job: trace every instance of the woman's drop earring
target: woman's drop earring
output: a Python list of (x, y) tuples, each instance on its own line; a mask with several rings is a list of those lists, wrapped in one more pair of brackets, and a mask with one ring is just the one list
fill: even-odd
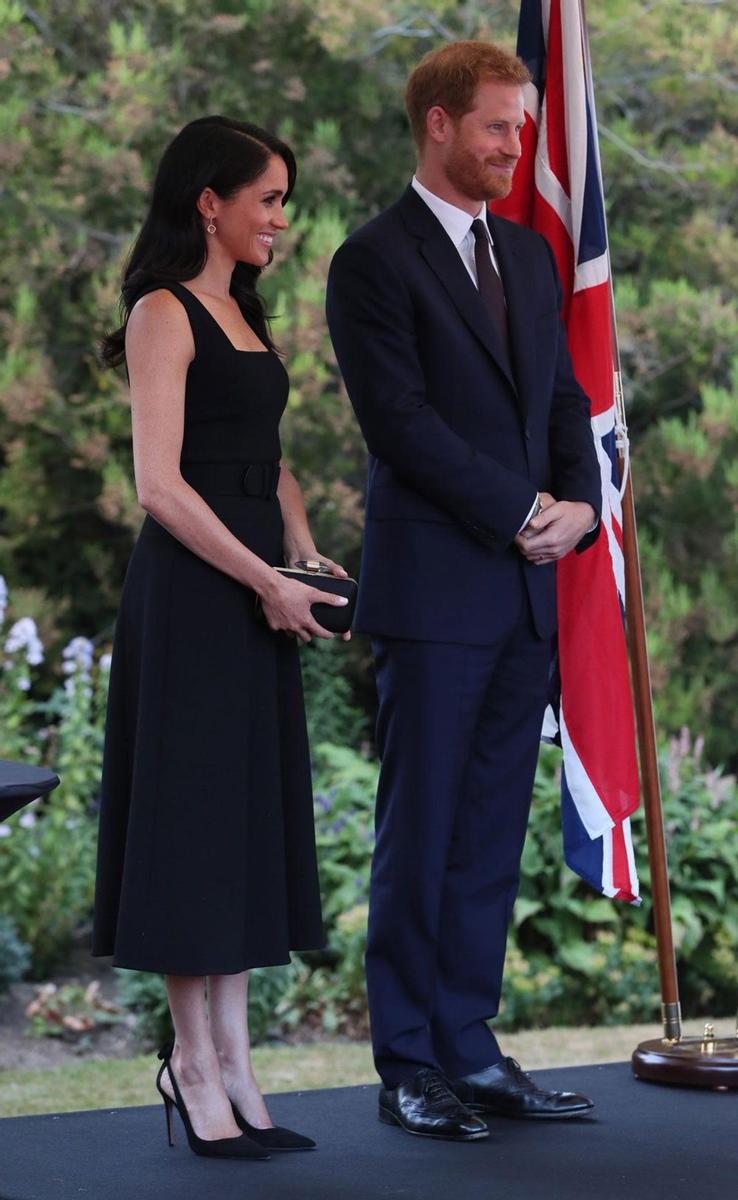
[(212, 235), (216, 233), (216, 226), (212, 217), (209, 223), (206, 227), (208, 233)]

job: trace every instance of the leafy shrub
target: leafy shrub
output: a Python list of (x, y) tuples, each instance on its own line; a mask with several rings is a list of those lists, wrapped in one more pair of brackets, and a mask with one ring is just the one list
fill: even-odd
[[(0, 699), (4, 754), (54, 766), (64, 778), (60, 789), (0, 825), (0, 915), (0, 987), (4, 960), (13, 962), (4, 978), (24, 968), (9, 931), (30, 948), (32, 977), (41, 978), (65, 955), (73, 937), (89, 918), (92, 900), (96, 825), (95, 808), (101, 763), (108, 660), (83, 639), (74, 639), (63, 653), (64, 682), (44, 704), (34, 699), (34, 673), (44, 653), (33, 620), (20, 618), (4, 636)], [(657, 981), (643, 812), (634, 815), (633, 830), (642, 881), (643, 906), (626, 907), (593, 894), (563, 863), (560, 830), (560, 755), (553, 747), (542, 748), (508, 955), (502, 1019), (507, 1025), (634, 1020), (652, 1016), (657, 1005)], [(254, 1040), (264, 1037), (281, 1023), (292, 1027), (304, 1020), (331, 1030), (366, 1030), (363, 958), (378, 763), (345, 744), (312, 741), (316, 836), (327, 943), (326, 951), (297, 957), (294, 966), (253, 971), (250, 1009)], [(738, 792), (735, 779), (703, 764), (703, 745), (684, 732), (661, 749), (661, 770), (682, 1003), (685, 1012), (732, 1012), (738, 987), (738, 842)], [(313, 727), (359, 744), (366, 726), (340, 675), (340, 647), (331, 644), (304, 655), (309, 716)], [(127, 1004), (139, 1013), (141, 1030), (154, 1042), (169, 1037), (169, 1019), (162, 979), (149, 974), (123, 973), (132, 977), (120, 985)], [(0, 629), (7, 594), (0, 580)]]
[(164, 978), (159, 974), (115, 968), (118, 977), (117, 992), (119, 1002), (136, 1016), (137, 1030), (143, 1040), (154, 1046), (163, 1046), (173, 1038), (173, 1029), (168, 1004)]
[(30, 1035), (40, 1037), (58, 1037), (83, 1047), (89, 1044), (89, 1036), (94, 1030), (106, 1028), (125, 1019), (118, 1007), (100, 996), (100, 986), (97, 980), (86, 985), (68, 984), (58, 987), (52, 981), (37, 988), (36, 996), (26, 1009), (26, 1015), (30, 1021)]
[[(153, 1045), (161, 1046), (173, 1038), (173, 1028), (169, 1011), (164, 977), (159, 974), (135, 971), (119, 968), (116, 972), (118, 979), (118, 996), (121, 1004), (136, 1015), (138, 1031), (144, 1040)], [(249, 1028), (252, 1045), (265, 1041), (278, 1025), (276, 1014), (281, 999), (288, 989), (295, 975), (296, 968), (290, 965), (251, 969), (249, 981)]]
[[(658, 1010), (658, 978), (643, 811), (633, 818), (634, 839), (642, 881), (643, 904), (637, 909), (596, 895), (564, 865), (560, 829), (560, 752), (543, 746), (536, 776), (534, 803), (521, 869), (521, 885), (509, 941), (500, 1023), (508, 1027), (557, 1024), (616, 1024), (653, 1018)], [(679, 955), (681, 997), (685, 1013), (732, 1012), (738, 987), (738, 904), (734, 882), (738, 872), (738, 793), (735, 780), (703, 765), (701, 744), (684, 733), (661, 749), (661, 767), (667, 840), (671, 871), (674, 932)], [(286, 1024), (293, 1026), (303, 1019), (330, 1032), (366, 1029), (363, 959), (366, 933), (365, 909), (372, 842), (372, 813), (378, 765), (347, 749), (322, 745), (316, 753), (315, 802), (322, 886), (329, 943), (325, 954), (307, 956), (282, 1007)]]
[(329, 935), (328, 953), (322, 959), (321, 964), (311, 969), (303, 963), (297, 970), (293, 984), (280, 1006), (279, 1013), (285, 1026), (293, 1028), (304, 1022), (332, 1034), (339, 1033), (364, 1037), (368, 1036), (368, 1019), (364, 964), (367, 929), (367, 904), (361, 904), (337, 917)]
[[(511, 936), (507, 949), (502, 1000), (497, 1026), (510, 1029), (540, 1026), (543, 1022), (554, 1024), (571, 1024), (567, 1010), (567, 985), (565, 972), (561, 966), (546, 959), (541, 955), (523, 955), (515, 940)], [(559, 1013), (564, 1014), (560, 1019), (556, 1018)]]
[(11, 917), (31, 953), (30, 975), (35, 979), (44, 979), (53, 967), (64, 959), (82, 922), (89, 918), (93, 895), (96, 833), (94, 821), (77, 807), (69, 795), (61, 790), (40, 806), (38, 802), (11, 818), (0, 830), (8, 832), (0, 844), (2, 867), (0, 874), (0, 910)]
[[(32, 803), (0, 825), (0, 912), (13, 921), (19, 936), (31, 952), (30, 974), (40, 980), (64, 958), (78, 929), (89, 919), (94, 887), (96, 824), (94, 809), (100, 778), (109, 657), (96, 658), (90, 641), (77, 637), (63, 650), (61, 672), (66, 678), (45, 703), (34, 699), (34, 673), (43, 660), (43, 648), (33, 620), (21, 617), (5, 635), (3, 669), (0, 675), (0, 720), (3, 732), (2, 755), (51, 766), (62, 778), (61, 786), (44, 799)], [(0, 580), (0, 625), (2, 629), (7, 591)]]
[[(544, 747), (539, 761), (531, 820), (522, 863), (521, 887), (514, 914), (514, 939), (519, 950), (534, 963), (545, 962), (559, 966), (567, 976), (566, 1009), (576, 1020), (614, 1023), (651, 1017), (658, 1003), (658, 980), (652, 926), (652, 906), (643, 808), (631, 819), (644, 901), (638, 909), (596, 896), (564, 866), (561, 850), (559, 793), (560, 755), (555, 749)], [(665, 825), (671, 880), (673, 924), (680, 974), (680, 992), (684, 1012), (732, 1012), (738, 980), (738, 900), (734, 882), (738, 872), (738, 846), (734, 837), (738, 819), (738, 790), (734, 779), (704, 765), (700, 740), (693, 744), (686, 731), (662, 748), (660, 759)]]
[(337, 746), (359, 746), (367, 735), (367, 720), (363, 712), (354, 704), (351, 685), (346, 675), (345, 648), (342, 644), (323, 640), (314, 642), (302, 651), (301, 660), (309, 740), (312, 748), (327, 742)]
[(14, 923), (5, 915), (0, 914), (0, 994), (8, 990), (9, 986), (22, 978), (30, 963), (30, 952), (18, 937)]
[(373, 817), (378, 768), (377, 762), (366, 758), (348, 747), (322, 743), (314, 749), (314, 776), (313, 780), (316, 838), (319, 862), (324, 921), (330, 931), (340, 914), (351, 910), (368, 899), (369, 872), (373, 840)]

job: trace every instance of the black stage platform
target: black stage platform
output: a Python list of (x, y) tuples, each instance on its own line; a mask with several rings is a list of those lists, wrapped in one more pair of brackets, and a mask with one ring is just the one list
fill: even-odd
[(489, 1140), (461, 1145), (413, 1137), (376, 1121), (376, 1087), (370, 1086), (278, 1095), (269, 1100), (274, 1120), (316, 1136), (321, 1147), (315, 1152), (274, 1155), (269, 1162), (218, 1162), (198, 1158), (190, 1153), (178, 1117), (176, 1148), (168, 1148), (162, 1106), (0, 1120), (0, 1200), (273, 1200), (564, 1200), (729, 1200), (738, 1195), (738, 1092), (722, 1093), (659, 1086), (633, 1081), (626, 1063), (535, 1072), (537, 1078), (549, 1086), (570, 1087), (590, 1094), (597, 1103), (592, 1117), (566, 1122), (491, 1120)]

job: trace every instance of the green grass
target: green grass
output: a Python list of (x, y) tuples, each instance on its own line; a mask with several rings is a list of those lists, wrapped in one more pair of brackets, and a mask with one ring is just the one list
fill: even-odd
[[(140, 1058), (85, 1061), (48, 1070), (0, 1070), (0, 1117), (91, 1109), (117, 1108), (159, 1103), (153, 1082), (158, 1064), (154, 1054)], [(287, 1047), (257, 1047), (253, 1053), (255, 1071), (265, 1092), (297, 1091), (377, 1082), (368, 1043), (326, 1041)], [(555, 1029), (500, 1035), (504, 1052), (518, 1058), (526, 1069), (628, 1060), (635, 1046), (642, 1040), (660, 1036), (660, 1028), (655, 1024), (630, 1027)], [(686, 1021), (684, 1033), (691, 1036), (703, 1032), (704, 1021)], [(718, 1035), (733, 1035), (734, 1029), (729, 1021), (716, 1021)]]
[[(158, 1063), (155, 1054), (135, 1058), (80, 1062), (48, 1070), (0, 1070), (0, 1117), (101, 1108), (114, 1108), (159, 1103), (154, 1083)], [(253, 1053), (254, 1067), (265, 1091), (274, 1092), (301, 1090), (369, 1082), (375, 1079), (370, 1049), (367, 1043), (347, 1043), (326, 1042), (294, 1047), (257, 1047)]]

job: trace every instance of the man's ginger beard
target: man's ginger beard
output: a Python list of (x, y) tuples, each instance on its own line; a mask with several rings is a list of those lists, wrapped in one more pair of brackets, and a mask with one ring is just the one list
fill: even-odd
[(456, 190), (468, 198), (480, 201), (502, 199), (511, 192), (513, 175), (502, 175), (490, 169), (491, 162), (499, 165), (510, 161), (501, 154), (494, 160), (479, 160), (457, 140), (450, 150), (445, 165), (445, 174)]

